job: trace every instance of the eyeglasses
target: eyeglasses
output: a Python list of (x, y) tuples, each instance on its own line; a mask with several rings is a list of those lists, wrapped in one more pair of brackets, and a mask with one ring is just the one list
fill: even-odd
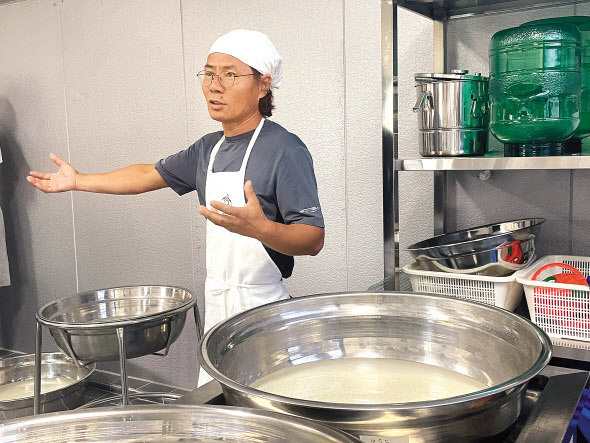
[(217, 76), (222, 86), (226, 88), (231, 88), (234, 84), (236, 77), (253, 76), (255, 73), (239, 75), (229, 71), (223, 71), (218, 74), (208, 71), (203, 70), (198, 73), (197, 76), (199, 80), (202, 85), (207, 87), (211, 85), (215, 77)]

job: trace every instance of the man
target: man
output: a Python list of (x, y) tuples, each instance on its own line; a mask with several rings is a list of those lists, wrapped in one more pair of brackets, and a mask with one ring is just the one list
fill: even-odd
[(198, 210), (207, 220), (206, 256), (207, 276), (205, 287), (205, 330), (230, 316), (265, 303), (289, 298), (281, 279), (291, 276), (294, 255), (315, 255), (323, 248), (324, 228), (311, 156), (301, 140), (274, 122), (266, 120), (272, 113), (272, 90), (282, 83), (282, 59), (266, 35), (258, 32), (239, 29), (220, 37), (211, 47), (203, 70), (198, 74), (211, 118), (222, 123), (223, 131), (207, 134), (185, 150), (161, 160), (155, 164), (139, 164), (103, 174), (82, 174), (54, 154), (49, 157), (59, 168), (58, 172), (49, 174), (32, 171), (26, 180), (43, 192), (59, 192), (73, 190), (117, 194), (137, 194), (169, 186), (180, 195), (196, 189), (201, 205)]

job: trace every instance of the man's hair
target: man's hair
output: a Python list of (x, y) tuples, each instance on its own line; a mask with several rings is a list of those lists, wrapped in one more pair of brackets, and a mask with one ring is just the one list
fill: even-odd
[[(274, 108), (272, 91), (270, 88), (267, 93), (264, 97), (259, 100), (259, 110), (263, 117), (268, 117), (272, 116), (272, 112)], [(254, 78), (258, 83), (263, 75), (255, 69), (252, 68), (254, 74)]]

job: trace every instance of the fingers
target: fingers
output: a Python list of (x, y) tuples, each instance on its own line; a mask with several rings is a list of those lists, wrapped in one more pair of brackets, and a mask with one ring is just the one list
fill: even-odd
[(237, 209), (232, 206), (222, 203), (218, 201), (211, 201), (210, 203), (211, 207), (219, 211), (221, 211), (229, 215), (234, 215), (236, 214), (236, 210)]
[(226, 215), (223, 215), (208, 209), (205, 206), (201, 205), (199, 207), (199, 213), (209, 220), (213, 223), (220, 226), (227, 227), (228, 223), (230, 217)]
[(47, 180), (51, 178), (51, 175), (47, 173), (42, 173), (35, 171), (30, 171), (29, 176), (31, 176), (40, 179)]
[(41, 191), (46, 193), (53, 192), (52, 188), (49, 185), (47, 181), (38, 179), (34, 177), (30, 176), (27, 176), (27, 181)]
[(61, 167), (63, 164), (68, 163), (56, 155), (52, 153), (50, 153), (50, 160), (56, 164), (56, 165)]

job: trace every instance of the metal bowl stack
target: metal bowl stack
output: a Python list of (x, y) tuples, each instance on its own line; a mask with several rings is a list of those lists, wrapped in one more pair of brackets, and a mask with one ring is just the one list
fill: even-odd
[[(43, 387), (43, 380), (64, 377), (75, 380), (76, 382), (48, 392), (41, 391), (41, 412), (54, 412), (78, 407), (82, 402), (86, 386), (91, 375), (95, 368), (94, 363), (79, 366), (60, 352), (56, 353), (46, 353), (42, 355), (41, 374)], [(35, 369), (35, 354), (28, 354), (15, 357), (0, 359), (0, 390), (16, 382), (33, 380)], [(20, 398), (0, 400), (0, 419), (6, 419), (17, 418), (33, 414), (33, 395), (32, 394)]]
[(481, 226), (436, 236), (412, 245), (407, 249), (424, 270), (471, 274), (480, 274), (500, 276), (512, 273), (526, 266), (534, 261), (536, 257), (535, 241), (539, 233), (541, 224), (546, 220), (542, 218), (531, 218), (504, 222)]

